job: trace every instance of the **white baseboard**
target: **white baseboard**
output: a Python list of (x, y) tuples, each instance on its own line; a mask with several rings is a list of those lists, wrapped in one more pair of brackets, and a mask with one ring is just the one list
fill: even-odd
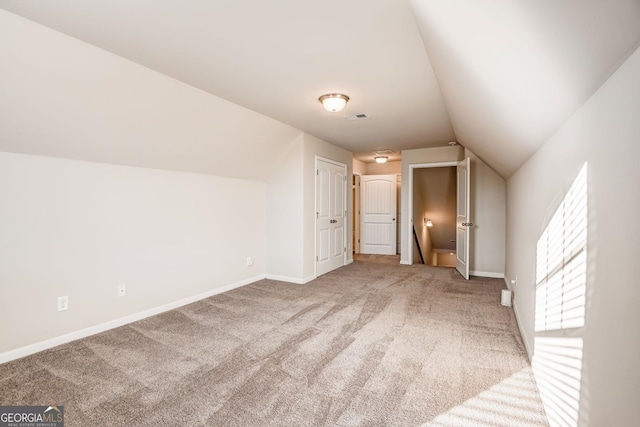
[(514, 299), (513, 307), (516, 319), (517, 324), (526, 350), (530, 363), (531, 363), (533, 355), (533, 349), (531, 349), (529, 343), (528, 336), (522, 328), (520, 318), (518, 312), (517, 306)]
[(349, 259), (347, 260), (345, 265), (348, 265), (354, 262), (354, 261), (353, 259)]
[(306, 278), (303, 278), (302, 284), (305, 284), (310, 282), (316, 279), (318, 277), (314, 276), (310, 276)]
[(304, 278), (299, 278), (286, 276), (276, 275), (266, 274), (266, 278), (270, 280), (280, 281), (297, 284), (305, 284), (315, 279), (316, 278), (315, 276), (311, 276)]
[(412, 263), (408, 261), (404, 260), (400, 260), (400, 264), (403, 265), (412, 265)]
[(472, 275), (480, 277), (495, 278), (503, 278), (504, 280), (504, 273), (487, 272), (470, 270), (472, 271), (468, 272)]
[(263, 279), (266, 277), (265, 273), (257, 276), (239, 281), (232, 284), (213, 289), (196, 295), (149, 309), (96, 325), (52, 338), (9, 351), (0, 354), (0, 364), (24, 357), (50, 348), (93, 335), (165, 312), (206, 298), (238, 288)]

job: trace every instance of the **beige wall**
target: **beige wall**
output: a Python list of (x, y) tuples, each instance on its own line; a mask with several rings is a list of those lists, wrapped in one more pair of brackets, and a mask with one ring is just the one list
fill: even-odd
[(476, 275), (503, 278), (505, 270), (506, 226), (506, 180), (469, 150), (465, 150), (465, 157), (470, 157), (471, 179), (471, 220), (474, 225), (470, 229), (470, 266), (471, 274)]
[[(428, 265), (434, 265), (433, 254), (433, 246), (429, 227), (424, 227), (422, 218), (426, 209), (424, 194), (425, 194), (424, 188), (425, 182), (420, 179), (414, 179), (413, 192), (413, 218), (416, 219), (414, 223), (417, 239), (421, 250), (424, 263)], [(414, 236), (411, 240), (413, 247), (413, 262), (417, 264), (421, 262)]]
[(587, 163), (588, 209), (587, 278), (586, 326), (564, 333), (583, 338), (584, 345), (580, 408), (580, 426), (636, 425), (640, 416), (638, 397), (640, 393), (640, 335), (637, 330), (640, 323), (640, 288), (639, 284), (640, 224), (632, 215), (640, 209), (640, 168), (636, 165), (640, 154), (640, 49), (636, 51), (550, 139), (547, 143), (508, 180), (507, 239), (507, 282), (517, 278), (515, 290), (515, 308), (524, 339), (529, 350), (534, 352), (534, 320), (537, 241), (583, 165)]
[(438, 266), (447, 267), (456, 267), (456, 258), (455, 254), (445, 253), (437, 253), (437, 264)]
[(446, 249), (455, 251), (456, 244), (450, 240), (456, 240), (456, 200), (457, 176), (455, 167), (439, 167), (433, 168), (414, 169), (414, 203), (418, 194), (422, 201), (420, 211), (416, 211), (414, 206), (415, 227), (422, 226), (425, 218), (430, 219), (434, 226), (427, 229), (434, 249)]
[(390, 161), (382, 164), (372, 162), (374, 163), (366, 163), (366, 175), (400, 175), (402, 170), (402, 161)]
[(442, 162), (459, 161), (464, 158), (464, 149), (459, 145), (454, 147), (444, 147), (410, 150), (402, 151), (402, 176), (404, 177), (401, 191), (402, 195), (401, 208), (401, 221), (403, 225), (401, 244), (401, 263), (410, 263), (409, 256), (409, 243), (414, 241), (411, 230), (412, 220), (408, 207), (409, 188), (408, 188), (410, 165), (414, 164), (435, 163)]
[(365, 175), (367, 174), (366, 170), (367, 166), (367, 164), (361, 161), (354, 158), (352, 162), (353, 172), (353, 174), (361, 175)]

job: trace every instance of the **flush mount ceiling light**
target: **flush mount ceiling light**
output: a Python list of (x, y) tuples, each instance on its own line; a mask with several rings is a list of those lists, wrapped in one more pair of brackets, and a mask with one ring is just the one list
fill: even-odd
[(337, 112), (341, 111), (349, 100), (349, 97), (346, 95), (338, 93), (332, 93), (330, 94), (326, 94), (319, 97), (319, 100), (323, 105), (326, 110), (330, 112)]
[(388, 157), (386, 156), (376, 156), (374, 158), (377, 163), (386, 163), (388, 159)]

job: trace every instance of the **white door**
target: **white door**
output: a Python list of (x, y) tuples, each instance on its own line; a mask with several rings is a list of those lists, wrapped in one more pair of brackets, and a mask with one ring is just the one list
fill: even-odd
[(465, 279), (469, 280), (469, 248), (470, 238), (469, 227), (473, 225), (470, 221), (470, 159), (467, 158), (457, 164), (457, 216), (456, 225), (457, 229), (456, 234), (456, 267)]
[(339, 164), (317, 159), (316, 198), (316, 275), (319, 276), (340, 267), (345, 264), (346, 238), (346, 165)]
[(353, 206), (353, 249), (354, 253), (359, 254), (360, 252), (360, 183), (361, 175), (354, 175), (354, 183)]
[(360, 253), (366, 254), (396, 255), (396, 175), (370, 175), (361, 177), (361, 204)]

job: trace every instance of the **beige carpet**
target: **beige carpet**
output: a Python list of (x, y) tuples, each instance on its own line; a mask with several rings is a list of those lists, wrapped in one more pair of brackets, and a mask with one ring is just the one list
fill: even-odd
[(66, 426), (159, 426), (168, 425), (263, 426), (547, 426), (512, 310), (499, 305), (503, 280), (474, 278), (467, 283), (453, 269), (397, 265), (397, 258), (366, 257), (303, 286), (265, 280), (166, 313), (0, 366), (0, 405), (64, 404)]

